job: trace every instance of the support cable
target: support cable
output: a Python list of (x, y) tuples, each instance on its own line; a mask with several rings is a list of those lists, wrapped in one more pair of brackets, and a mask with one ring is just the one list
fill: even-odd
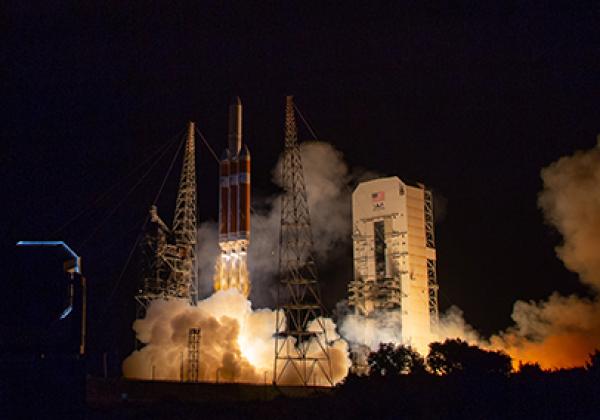
[[(202, 140), (214, 158), (218, 165), (219, 163), (220, 165), (220, 160), (214, 150), (210, 145), (202, 133), (196, 128), (195, 130), (196, 132)], [(255, 212), (255, 211), (251, 204), (250, 209), (252, 214), (256, 213)]]
[[(131, 194), (142, 182), (156, 165), (164, 156), (170, 147), (162, 152), (160, 156), (156, 159), (148, 169), (125, 195), (121, 201), (107, 214), (97, 226), (95, 230), (80, 244), (80, 247), (84, 247), (87, 242), (95, 236), (100, 229), (106, 222), (125, 202)], [(177, 156), (182, 147), (183, 141), (177, 150), (174, 159)]]
[(315, 132), (312, 127), (305, 118), (300, 110), (296, 104), (294, 102), (294, 108), (295, 110), (298, 114), (306, 127), (309, 131), (313, 138), (313, 140), (318, 140), (318, 138)]
[[(122, 280), (137, 247), (144, 234), (144, 230), (149, 220), (149, 215), (146, 216), (139, 230), (139, 233), (129, 253), (125, 263), (107, 300), (106, 307), (108, 307)], [(176, 152), (163, 179), (152, 204), (155, 205), (163, 189), (176, 161), (179, 154), (186, 139), (184, 138)]]
[(104, 199), (110, 195), (118, 186), (122, 185), (122, 182), (127, 180), (131, 177), (143, 166), (153, 158), (160, 153), (171, 146), (172, 144), (181, 134), (180, 132), (164, 144), (161, 145), (152, 152), (147, 158), (142, 161), (132, 170), (117, 182), (114, 183), (86, 206), (82, 208), (79, 212), (69, 219), (55, 231), (48, 236), (54, 237), (60, 233), (72, 223), (86, 213), (92, 209)]
[(217, 163), (220, 163), (220, 160), (217, 155), (208, 142), (202, 133), (196, 128), (195, 130), (196, 132), (202, 140), (212, 155), (215, 159)]

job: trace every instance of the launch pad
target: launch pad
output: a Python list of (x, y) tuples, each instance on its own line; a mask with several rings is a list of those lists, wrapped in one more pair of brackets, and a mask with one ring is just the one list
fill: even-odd
[(146, 403), (170, 401), (197, 403), (208, 402), (215, 403), (243, 401), (270, 401), (278, 397), (297, 398), (308, 398), (334, 394), (334, 388), (321, 386), (277, 386), (270, 383), (264, 384), (229, 383), (162, 381), (137, 380), (118, 378), (120, 379), (88, 378), (87, 383), (87, 404), (98, 407), (112, 406), (123, 403)]
[[(261, 336), (255, 331), (245, 335), (243, 330), (252, 314), (245, 311), (252, 305), (247, 299), (250, 292), (250, 280), (247, 265), (248, 248), (250, 244), (250, 154), (247, 146), (242, 144), (242, 101), (236, 97), (229, 107), (228, 147), (219, 161), (219, 254), (215, 260), (214, 295), (203, 300), (198, 299), (198, 269), (196, 258), (197, 232), (195, 162), (195, 125), (190, 121), (187, 137), (172, 229), (159, 217), (155, 205), (151, 207), (149, 220), (153, 229), (145, 238), (146, 272), (136, 298), (139, 304), (138, 320), (134, 326), (140, 346), (124, 363), (130, 366), (123, 371), (131, 378), (176, 380), (183, 377), (185, 357), (188, 361), (186, 381), (197, 383), (201, 378), (197, 372), (203, 370), (204, 380), (208, 380), (226, 364), (232, 368), (231, 382), (257, 381), (256, 374), (268, 376), (278, 385), (333, 385), (342, 378), (333, 377), (332, 350), (335, 341), (328, 338), (327, 320), (321, 299), (313, 246), (312, 233), (302, 161), (297, 136), (293, 98), (289, 95), (286, 100), (284, 147), (281, 172), (282, 186), (277, 303), (275, 311), (254, 316), (265, 324), (259, 328)], [(183, 321), (167, 323), (162, 330), (152, 325), (166, 319), (177, 311)], [(154, 337), (154, 332), (167, 334), (163, 338)], [(190, 336), (186, 347), (180, 338)], [(177, 331), (165, 333), (178, 324)], [(237, 319), (234, 307), (241, 308)], [(151, 328), (145, 333), (139, 333), (143, 328)], [(207, 322), (209, 313), (215, 316)], [(158, 347), (165, 351), (156, 353)], [(177, 364), (173, 355), (179, 356)]]

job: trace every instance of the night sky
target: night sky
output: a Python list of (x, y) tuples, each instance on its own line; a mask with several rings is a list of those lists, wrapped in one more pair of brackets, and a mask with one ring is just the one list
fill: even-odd
[[(262, 198), (276, 191), (269, 179), (283, 142), (284, 95), (291, 93), (320, 138), (342, 151), (349, 166), (420, 181), (433, 188), (438, 198), (437, 244), (441, 310), (457, 304), (469, 322), (485, 335), (510, 326), (513, 301), (546, 298), (554, 289), (562, 293), (587, 292), (553, 254), (561, 236), (544, 222), (536, 202), (541, 186), (540, 169), (564, 155), (593, 146), (600, 131), (600, 45), (598, 41), (599, 5), (573, 9), (540, 3), (535, 6), (507, 2), (502, 6), (484, 6), (477, 2), (452, 2), (452, 6), (351, 7), (347, 5), (281, 7), (252, 4), (146, 2), (142, 7), (120, 2), (105, 5), (15, 2), (3, 7), (1, 44), (2, 106), (0, 177), (3, 284), (20, 288), (24, 261), (13, 245), (20, 239), (63, 239), (82, 255), (84, 272), (89, 279), (92, 349), (128, 352), (134, 340), (129, 326), (134, 314), (134, 279), (127, 275), (115, 290), (115, 284), (173, 154), (172, 148), (131, 195), (125, 196), (150, 165), (145, 165), (129, 179), (127, 174), (183, 129), (191, 118), (219, 154), (226, 142), (227, 106), (232, 94), (241, 96), (244, 107), (244, 139), (253, 153), (253, 196)], [(197, 159), (200, 222), (217, 218), (217, 165), (205, 147), (200, 147)], [(346, 297), (346, 283), (352, 274), (350, 244), (334, 265), (322, 267), (328, 281), (321, 286), (328, 306)], [(164, 218), (170, 221), (179, 173), (178, 164), (158, 203)], [(34, 308), (41, 295), (18, 293), (11, 305)], [(61, 231), (62, 226), (82, 210), (92, 208)], [(308, 131), (301, 126), (301, 138), (310, 139)], [(16, 317), (3, 316), (5, 324)], [(100, 194), (114, 187), (104, 199)]]

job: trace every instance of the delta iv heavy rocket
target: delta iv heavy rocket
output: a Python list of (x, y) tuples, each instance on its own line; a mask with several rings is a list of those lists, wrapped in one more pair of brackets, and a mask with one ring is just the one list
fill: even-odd
[(247, 297), (250, 291), (250, 283), (247, 266), (247, 253), (250, 236), (250, 154), (247, 146), (242, 144), (242, 107), (240, 98), (236, 97), (229, 106), (228, 143), (228, 149), (224, 150), (220, 161), (219, 174), (220, 183), (219, 194), (219, 240), (220, 254), (217, 260), (214, 283), (214, 291), (236, 288)]

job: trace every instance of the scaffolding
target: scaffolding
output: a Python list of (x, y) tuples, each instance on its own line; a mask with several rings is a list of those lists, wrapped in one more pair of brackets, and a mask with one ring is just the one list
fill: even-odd
[[(384, 310), (394, 310), (401, 309), (402, 291), (401, 275), (403, 271), (402, 264), (402, 257), (406, 258), (406, 252), (400, 247), (400, 239), (405, 233), (392, 229), (392, 216), (386, 216), (376, 220), (382, 222), (384, 231), (374, 231), (372, 235), (361, 231), (355, 223), (353, 239), (355, 276), (353, 280), (349, 282), (348, 289), (350, 306), (354, 307), (357, 313), (367, 317), (372, 311)], [(375, 274), (369, 274), (369, 265), (377, 266), (377, 255), (390, 261), (390, 269), (384, 268), (379, 270), (375, 269)]]
[[(436, 261), (430, 258), (427, 261), (427, 269), (428, 287), (429, 303), (430, 321), (432, 330), (435, 331), (437, 328), (439, 320), (438, 293), (439, 286), (438, 285), (437, 278)], [(426, 238), (426, 245), (428, 248), (435, 249), (434, 218), (433, 196), (431, 190), (425, 189), (424, 192), (424, 214)]]
[(194, 122), (189, 123), (182, 170), (179, 186), (172, 229), (159, 217), (156, 205), (150, 208), (149, 223), (142, 245), (143, 268), (142, 283), (135, 297), (138, 304), (137, 309), (137, 319), (144, 318), (149, 303), (157, 299), (184, 299), (195, 305), (197, 296), (196, 272), (195, 268), (196, 226), (196, 191)]
[(322, 385), (333, 386), (330, 350), (323, 318), (324, 312), (321, 300), (316, 266), (313, 255), (313, 241), (302, 162), (298, 145), (293, 100), (289, 95), (286, 99), (285, 146), (283, 154), (282, 177), (284, 193), (282, 197), (279, 251), (279, 280), (277, 300), (274, 371), (273, 376), (274, 383), (294, 383), (298, 381), (304, 386), (316, 384), (317, 372), (321, 373), (325, 381)]
[(188, 333), (188, 371), (187, 376), (188, 382), (199, 382), (199, 355), (201, 335), (201, 328), (189, 328)]

